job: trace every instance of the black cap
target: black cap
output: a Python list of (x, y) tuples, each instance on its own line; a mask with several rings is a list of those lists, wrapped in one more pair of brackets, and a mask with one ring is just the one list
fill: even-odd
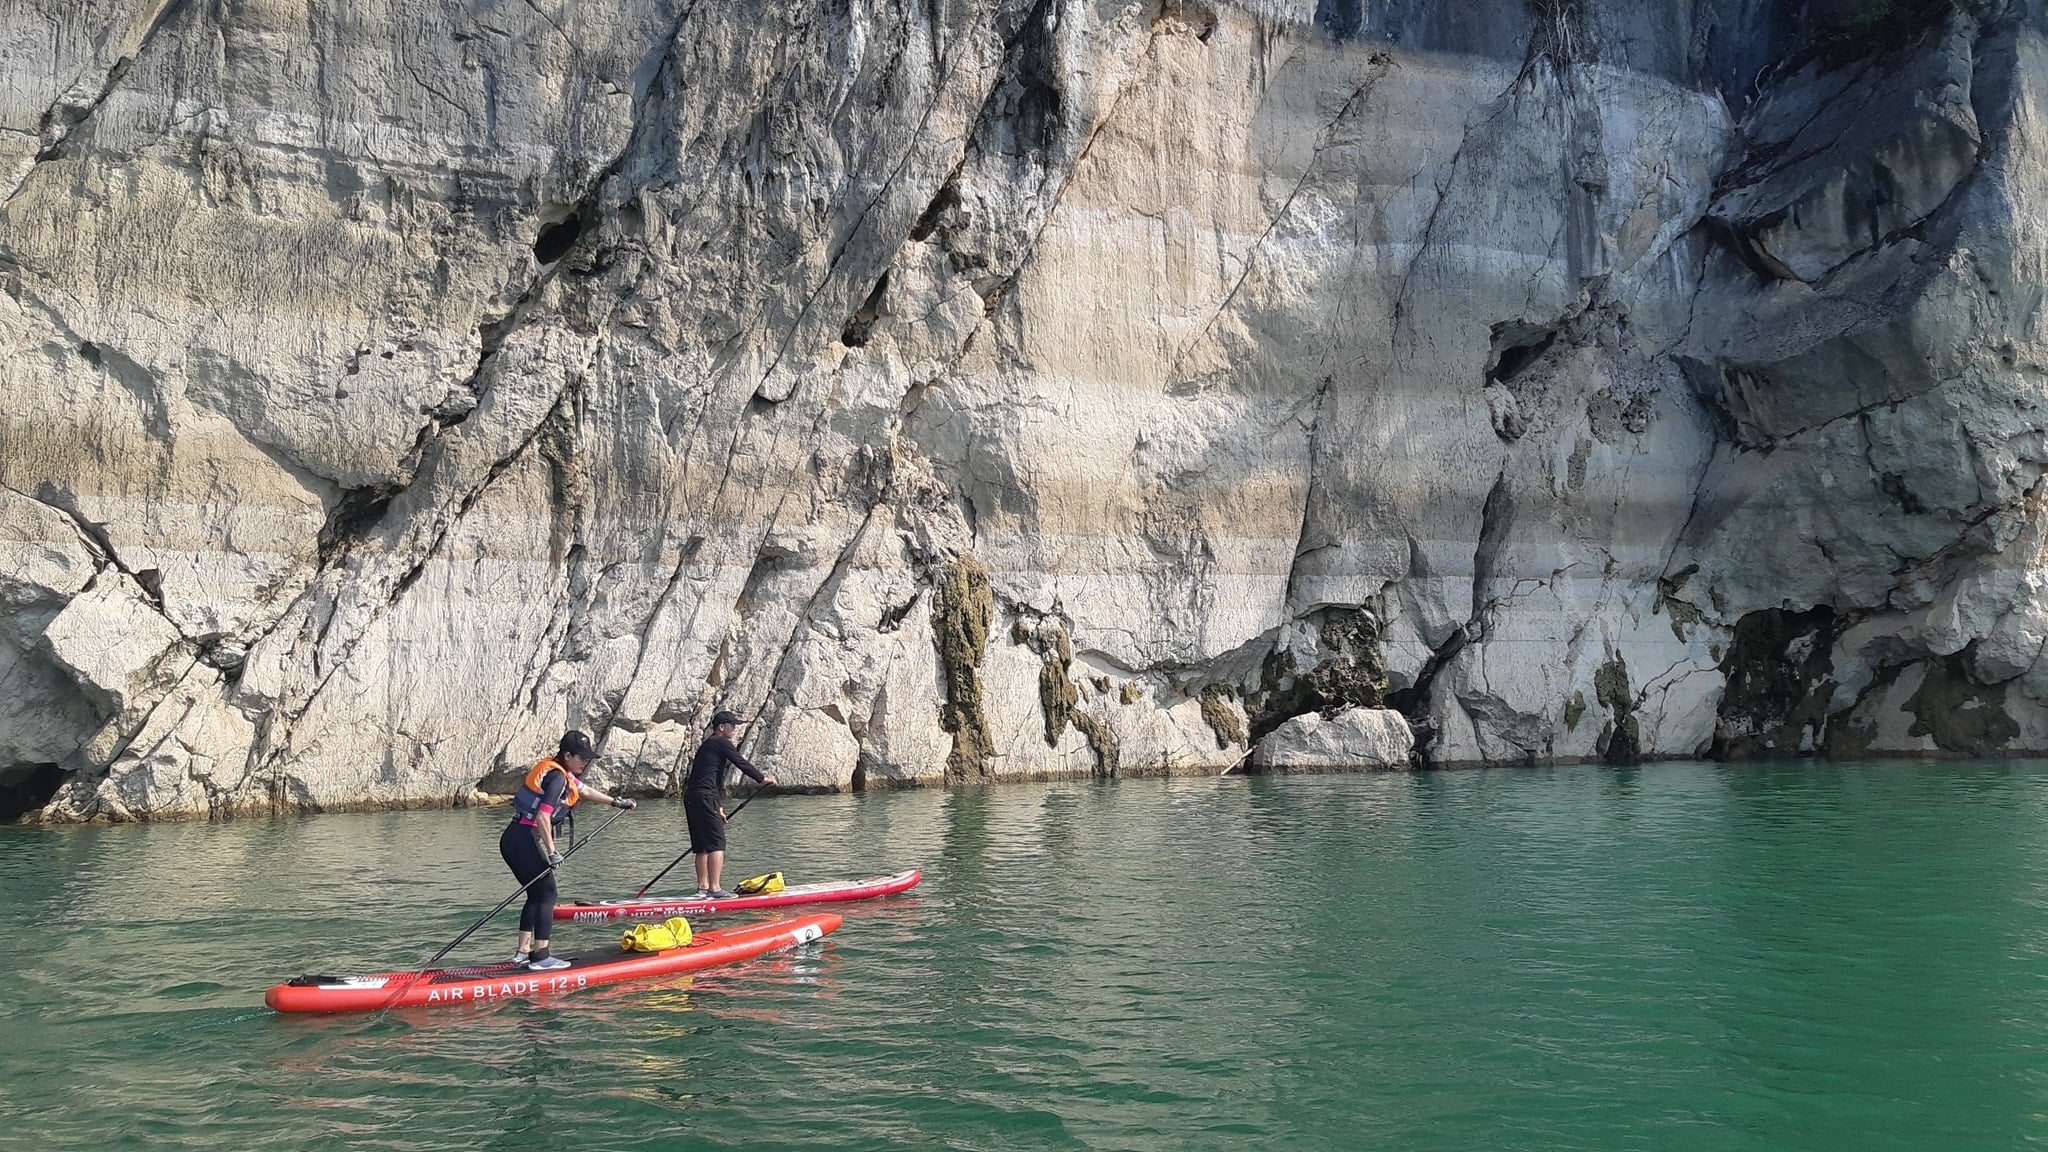
[(734, 712), (727, 710), (718, 710), (711, 719), (713, 727), (729, 724), (737, 726), (742, 722), (740, 717)]
[(587, 761), (595, 759), (597, 754), (589, 737), (581, 730), (572, 730), (564, 734), (559, 745), (559, 754), (576, 756)]

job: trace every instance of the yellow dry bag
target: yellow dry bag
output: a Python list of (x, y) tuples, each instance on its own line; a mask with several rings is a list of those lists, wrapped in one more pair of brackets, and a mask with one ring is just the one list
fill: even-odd
[(786, 889), (782, 873), (775, 872), (741, 880), (734, 888), (737, 893), (743, 895), (753, 895), (779, 893)]
[(683, 917), (673, 917), (660, 924), (635, 924), (630, 926), (623, 935), (621, 946), (623, 950), (631, 952), (657, 952), (672, 948), (687, 946), (692, 938), (692, 929)]

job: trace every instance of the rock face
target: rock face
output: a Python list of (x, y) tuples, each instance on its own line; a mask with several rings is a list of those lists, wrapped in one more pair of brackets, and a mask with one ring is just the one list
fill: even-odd
[(18, 0), (0, 14), (0, 816), (79, 821), (456, 801), (529, 761), (569, 725), (598, 734), (606, 788), (670, 789), (714, 707), (755, 716), (747, 747), (789, 784), (822, 789), (1089, 773), (1219, 772), (1294, 717), (1363, 705), (1404, 712), (1431, 764), (1817, 752), (1985, 754), (2048, 750), (2043, 282), (2048, 17), (2034, 0), (1836, 5), (1754, 0), (944, 0), (924, 5), (647, 0), (364, 0), (355, 4)]
[(1401, 714), (1388, 708), (1347, 708), (1328, 720), (1315, 711), (1288, 719), (1258, 743), (1248, 760), (1253, 771), (1263, 773), (1338, 769), (1361, 770), (1406, 768), (1414, 748), (1411, 729)]

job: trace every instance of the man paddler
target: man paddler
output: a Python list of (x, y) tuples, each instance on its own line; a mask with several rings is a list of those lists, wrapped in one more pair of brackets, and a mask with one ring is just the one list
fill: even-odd
[(774, 785), (775, 779), (760, 772), (739, 753), (734, 741), (741, 719), (731, 711), (719, 710), (712, 719), (712, 730), (696, 751), (684, 787), (685, 813), (695, 859), (697, 888), (693, 899), (731, 899), (735, 894), (720, 887), (726, 843), (726, 823), (722, 800), (727, 767), (735, 768), (762, 786)]
[(501, 855), (526, 890), (526, 899), (521, 911), (519, 941), (512, 963), (523, 964), (531, 971), (551, 971), (569, 967), (569, 962), (550, 956), (551, 925), (559, 889), (552, 869), (564, 859), (557, 842), (577, 803), (585, 798), (629, 810), (637, 806), (634, 800), (612, 797), (580, 779), (597, 754), (587, 734), (575, 729), (561, 737), (556, 755), (541, 759), (524, 779), (513, 800), (513, 818), (499, 839)]

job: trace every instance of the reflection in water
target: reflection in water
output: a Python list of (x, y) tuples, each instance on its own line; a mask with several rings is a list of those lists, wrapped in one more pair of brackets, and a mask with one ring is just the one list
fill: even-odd
[[(637, 983), (625, 988), (615, 984), (604, 990), (634, 992), (633, 1003), (636, 1010), (657, 1016), (664, 1014), (684, 1014), (693, 1010), (688, 992), (696, 985), (697, 977), (695, 973), (684, 973), (671, 977)], [(681, 1034), (687, 1030), (678, 1027), (676, 1034)]]

